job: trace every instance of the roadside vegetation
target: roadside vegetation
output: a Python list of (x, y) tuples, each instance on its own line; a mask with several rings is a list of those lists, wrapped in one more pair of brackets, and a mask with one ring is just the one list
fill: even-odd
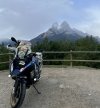
[[(0, 62), (4, 62), (9, 61), (9, 55), (8, 55), (4, 53), (9, 53), (9, 50), (8, 52), (7, 47), (6, 49), (3, 43), (1, 46), (0, 44)], [(4, 63), (0, 63), (0, 70), (3, 70), (8, 68), (9, 66), (9, 64), (8, 63), (4, 64), (6, 63), (2, 64)], [(1, 55), (4, 54), (6, 55)]]
[[(100, 43), (97, 39), (92, 36), (88, 36), (84, 37), (76, 41), (68, 41), (70, 40), (64, 41), (49, 41), (46, 37), (43, 42), (39, 43), (38, 43), (34, 46), (33, 47), (33, 51), (42, 51), (40, 50), (45, 51), (72, 51), (70, 50), (75, 51), (100, 51)], [(80, 60), (100, 60), (100, 54), (92, 54), (76, 53), (78, 54), (73, 54), (73, 59)], [(70, 54), (45, 54), (43, 55), (44, 59), (67, 59), (69, 60), (70, 58)], [(100, 63), (95, 63), (85, 62), (87, 63), (83, 62), (74, 62), (73, 65), (78, 66), (87, 66), (95, 68), (100, 68)], [(59, 61), (53, 62), (51, 62), (47, 61), (49, 62), (44, 62), (44, 64), (49, 65), (69, 65), (69, 62), (59, 62), (61, 61), (57, 62)]]
[[(72, 51), (70, 50), (75, 51), (100, 51), (100, 42), (97, 40), (92, 36), (88, 36), (84, 37), (76, 41), (68, 41), (70, 40), (64, 41), (50, 41), (46, 38), (40, 43), (36, 43), (36, 44), (32, 46), (32, 50), (35, 52), (48, 51)], [(88, 53), (90, 54), (76, 53), (78, 54), (73, 54), (73, 59), (80, 60), (100, 60), (100, 54), (95, 54), (91, 53), (93, 54)], [(65, 59), (69, 60), (70, 58), (70, 54), (44, 54), (43, 57), (45, 59), (63, 59), (61, 60)], [(86, 66), (96, 68), (100, 68), (100, 63), (80, 62), (74, 62), (73, 65), (78, 66)], [(62, 61), (51, 62), (47, 61), (49, 62), (44, 62), (45, 65), (69, 65), (69, 62), (60, 62)], [(2, 62), (9, 61), (9, 55), (0, 55), (0, 62)], [(0, 54), (9, 53), (9, 52), (5, 47), (3, 44), (1, 45), (0, 46)], [(9, 64), (0, 64), (0, 70), (5, 69), (7, 69), (9, 66)]]

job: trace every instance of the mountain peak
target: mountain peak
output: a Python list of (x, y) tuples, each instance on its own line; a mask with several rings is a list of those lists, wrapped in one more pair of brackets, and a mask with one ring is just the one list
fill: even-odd
[(65, 21), (64, 21), (59, 25), (57, 22), (53, 23), (51, 28), (54, 29), (62, 29), (60, 28), (65, 29), (71, 29), (70, 25)]
[(48, 40), (55, 41), (64, 40), (62, 41), (69, 40), (73, 40), (71, 41), (75, 40), (74, 41), (81, 38), (82, 36), (86, 36), (86, 34), (76, 29), (76, 30), (70, 27), (70, 25), (65, 21), (64, 21), (60, 24), (57, 23), (57, 22), (52, 25), (47, 31), (39, 35), (39, 36), (32, 40), (32, 44), (34, 42), (42, 42), (45, 37), (49, 38), (48, 39)]
[(72, 31), (72, 30), (69, 24), (65, 21), (63, 21), (60, 26), (60, 31), (64, 32), (68, 32)]
[(69, 27), (70, 28), (69, 24), (65, 21), (63, 21), (60, 26), (63, 27)]
[(59, 25), (56, 21), (53, 25), (52, 23), (52, 28), (54, 29), (58, 29), (59, 27)]

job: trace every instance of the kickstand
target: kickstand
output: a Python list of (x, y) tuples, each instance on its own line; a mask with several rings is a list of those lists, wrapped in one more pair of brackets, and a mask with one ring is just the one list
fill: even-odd
[(34, 88), (38, 94), (41, 94), (41, 92), (39, 92), (37, 88), (36, 88), (34, 84), (33, 85)]

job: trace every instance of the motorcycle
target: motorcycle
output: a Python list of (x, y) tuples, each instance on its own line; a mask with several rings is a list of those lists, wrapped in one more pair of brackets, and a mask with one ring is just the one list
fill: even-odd
[(14, 80), (14, 84), (13, 88), (11, 92), (10, 102), (11, 106), (11, 108), (20, 108), (24, 100), (26, 92), (26, 89), (29, 89), (32, 84), (33, 86), (39, 95), (40, 93), (37, 88), (36, 88), (34, 84), (39, 81), (41, 74), (42, 58), (42, 53), (32, 53), (31, 50), (31, 44), (26, 42), (21, 41), (17, 41), (13, 36), (11, 39), (11, 40), (16, 43), (16, 47), (11, 47), (13, 46), (9, 45), (6, 47), (10, 50), (13, 50), (15, 53), (15, 55), (11, 63), (10, 64), (10, 73), (9, 77), (10, 77)]

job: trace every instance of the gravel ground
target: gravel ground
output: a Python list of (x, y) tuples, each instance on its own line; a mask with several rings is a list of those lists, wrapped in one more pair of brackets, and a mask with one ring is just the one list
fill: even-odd
[[(89, 68), (67, 68), (43, 68), (42, 72), (42, 76), (40, 82), (37, 83), (36, 86), (39, 90), (41, 93), (40, 95), (36, 93), (36, 92), (32, 86), (29, 90), (27, 90), (25, 99), (23, 104), (21, 108), (100, 108), (100, 70), (93, 69)], [(11, 79), (6, 76), (8, 76), (8, 72), (7, 71), (3, 72), (4, 71), (0, 72), (0, 108), (10, 108), (10, 103), (9, 105), (10, 98), (10, 94), (12, 86), (12, 82), (13, 83)]]

